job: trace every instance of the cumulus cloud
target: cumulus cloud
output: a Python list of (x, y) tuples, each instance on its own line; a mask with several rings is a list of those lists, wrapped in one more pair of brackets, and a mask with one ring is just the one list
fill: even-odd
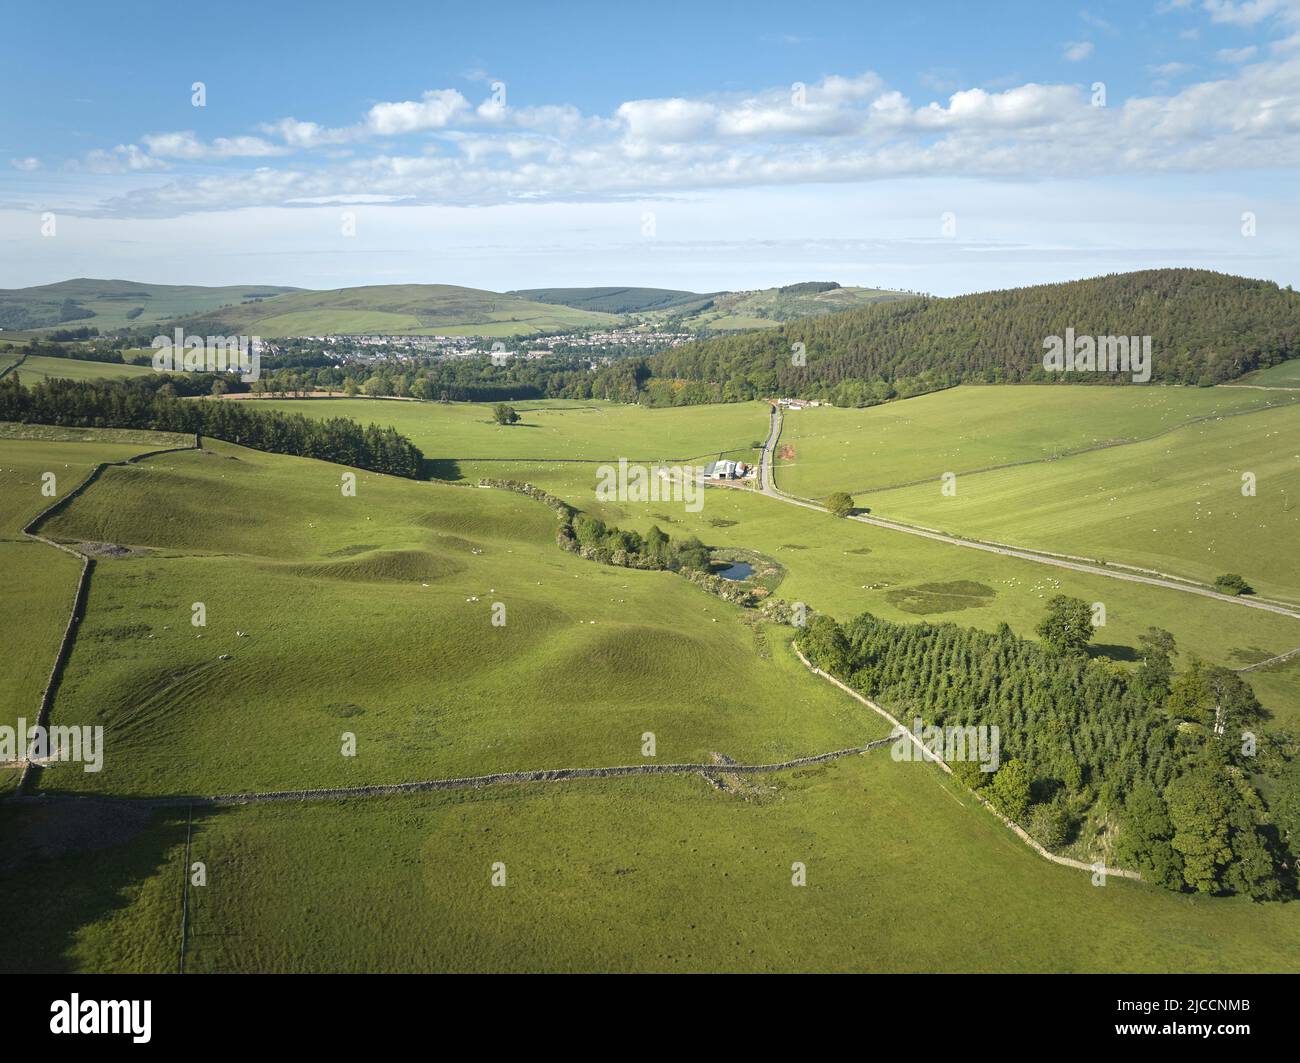
[(381, 136), (398, 135), (421, 131), (446, 128), (454, 117), (469, 109), (469, 103), (460, 92), (450, 89), (426, 91), (420, 101), (385, 102), (374, 105), (367, 114), (365, 125), (370, 131)]
[[(261, 125), (260, 136), (231, 136), (202, 142), (192, 131), (154, 134), (86, 158), (87, 169), (122, 174), (174, 168), (172, 178), (117, 195), (100, 206), (104, 213), (139, 216), (306, 202), (388, 201), (481, 205), (546, 200), (592, 201), (766, 185), (867, 181), (899, 176), (998, 177), (1074, 175), (1082, 158), (1092, 172), (1135, 174), (1297, 166), (1300, 156), (1300, 51), (1275, 51), (1266, 59), (1234, 52), (1240, 66), (1228, 77), (1092, 107), (1090, 85), (1027, 83), (1004, 89), (964, 88), (936, 100), (912, 100), (871, 72), (738, 93), (627, 100), (605, 115), (588, 115), (566, 104), (513, 108), (501, 100), (473, 103), (455, 89), (429, 90), (415, 100), (377, 103), (346, 127), (287, 117)], [(1184, 71), (1180, 63), (1158, 68), (1165, 78)], [(201, 174), (183, 163), (208, 163)]]

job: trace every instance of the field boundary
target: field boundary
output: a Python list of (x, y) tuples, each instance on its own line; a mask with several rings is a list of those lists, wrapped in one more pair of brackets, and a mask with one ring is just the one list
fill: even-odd
[(25, 362), (29, 354), (25, 352), (14, 362), (0, 371), (0, 379), (12, 372)]
[[(1135, 871), (1088, 863), (1052, 853), (1035, 840), (1018, 824), (1000, 811), (981, 795), (973, 791), (968, 792), (1041, 857), (1063, 866), (1100, 874), (1142, 881), (1140, 874)], [(894, 716), (881, 706), (814, 665), (793, 643), (792, 648), (805, 667), (877, 713), (893, 725), (895, 732), (888, 741), (894, 741), (905, 734), (921, 753), (923, 758), (934, 763), (949, 775), (953, 774), (951, 767), (940, 757), (925, 747), (913, 733), (902, 725)]]
[[(98, 463), (77, 486), (32, 518), (22, 529), (22, 534), (32, 540), (61, 551), (81, 560), (82, 566), (74, 592), (70, 614), (39, 703), (35, 726), (47, 727), (55, 695), (75, 642), (75, 636), (86, 607), (90, 578), (95, 562), (92, 556), (38, 534), (37, 530), (44, 521), (64, 508), (93, 484), (107, 467), (128, 465), (159, 455), (202, 449), (201, 438), (197, 433), (193, 445), (148, 451), (119, 461)], [(15, 793), (21, 795), (27, 793), (41, 768), (24, 754), (22, 770)]]
[(892, 743), (895, 739), (888, 737), (855, 747), (765, 764), (739, 764), (727, 760), (717, 763), (675, 763), (529, 770), (386, 784), (203, 796), (190, 795), (132, 798), (107, 795), (72, 796), (55, 794), (19, 795), (15, 800), (47, 802), (51, 800), (102, 801), (135, 804), (155, 808), (211, 807), (400, 795), (460, 789), (477, 789), (500, 785), (562, 782), (590, 779), (607, 779), (637, 776), (693, 774), (709, 777), (725, 774), (765, 774), (797, 769), (864, 754)]
[[(846, 519), (888, 530), (903, 532), (940, 542), (1080, 572), (1170, 589), (1300, 619), (1300, 607), (1287, 602), (1222, 594), (1183, 577), (1144, 574), (1130, 566), (1083, 560), (1070, 560), (1071, 555), (1062, 555), (978, 539), (958, 537), (941, 531), (890, 519), (851, 513)], [(762, 453), (759, 494), (823, 513), (830, 512), (821, 503), (784, 492), (776, 484), (772, 459), (783, 423), (775, 404), (772, 409), (772, 428)]]

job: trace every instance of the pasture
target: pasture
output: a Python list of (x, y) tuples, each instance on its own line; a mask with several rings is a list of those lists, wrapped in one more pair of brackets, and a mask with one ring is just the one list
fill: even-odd
[[(282, 409), (392, 424), (415, 440), (449, 481), (414, 482), (357, 471), (356, 497), (341, 494), (339, 466), (217, 443), (112, 469), (42, 529), (56, 539), (118, 546), (97, 561), (85, 616), (53, 712), (53, 722), (106, 727), (104, 771), (57, 764), (40, 775), (41, 793), (138, 798), (365, 785), (526, 769), (643, 763), (643, 735), (655, 734), (658, 762), (708, 762), (714, 752), (754, 764), (860, 745), (887, 733), (882, 719), (803, 670), (787, 646), (788, 634), (670, 574), (605, 567), (559, 550), (549, 509), (519, 494), (473, 487), (479, 476), (526, 479), (615, 524), (757, 553), (781, 565), (778, 595), (845, 618), (866, 610), (892, 620), (1010, 627), (1029, 638), (1053, 593), (1104, 602), (1108, 619), (1092, 651), (1127, 666), (1147, 626), (1173, 631), (1181, 653), (1240, 668), (1300, 645), (1300, 621), (1235, 605), (943, 544), (802, 509), (743, 489), (709, 488), (698, 513), (677, 502), (597, 502), (594, 462), (619, 458), (689, 458), (745, 449), (766, 432), (763, 404), (657, 410), (597, 403), (518, 403), (525, 424), (499, 429), (484, 406), (345, 400), (264, 401)], [(191, 891), (188, 971), (314, 970), (903, 971), (1298, 970), (1300, 919), (1293, 906), (1186, 897), (1116, 879), (1097, 889), (1086, 874), (1045, 863), (932, 767), (892, 761), (887, 750), (716, 788), (697, 775), (606, 779), (359, 799), (195, 810), (193, 857), (209, 864), (210, 885)], [(174, 970), (180, 953), (178, 876), (185, 843), (185, 810), (49, 800), (37, 808), (0, 807), (0, 916), (19, 929), (0, 966), (8, 970)], [(9, 539), (43, 505), (36, 488), (42, 468), (63, 466), (74, 486), (95, 461), (172, 444), (143, 435), (0, 426), (0, 514)], [(23, 631), (10, 632), (42, 681), (60, 631), (76, 561), (51, 549), (8, 540)], [(1204, 432), (1208, 448), (1270, 446), (1286, 409), (1182, 427), (1145, 447)], [(1300, 723), (1300, 661), (1249, 675), (1275, 726)], [(1171, 426), (1207, 410), (1188, 406), (1113, 410), (1112, 429)], [(930, 460), (932, 439), (891, 453), (892, 475)], [(990, 424), (977, 441), (985, 456), (1006, 450)], [(1050, 447), (1081, 440), (1077, 426), (1056, 426)], [(1240, 389), (1222, 401), (1248, 407), (1266, 393)], [(808, 865), (808, 887), (790, 885), (792, 862)], [(507, 886), (488, 883), (495, 862), (506, 864)], [(492, 624), (494, 603), (505, 604), (505, 626)], [(1068, 469), (1069, 459), (1029, 468)]]
[(963, 474), (1016, 462), (1045, 461), (1088, 449), (1144, 440), (1195, 420), (1296, 402), (1295, 396), (1249, 389), (1215, 388), (1019, 385), (1011, 386), (966, 386), (864, 409), (814, 408), (786, 414), (780, 443), (793, 447), (794, 455), (777, 461), (777, 480), (782, 489), (803, 497), (822, 498), (836, 490), (858, 494), (921, 481), (937, 483), (944, 472)]
[(720, 451), (744, 448), (767, 437), (767, 407), (763, 402), (659, 409), (594, 400), (532, 400), (509, 403), (522, 415), (519, 424), (498, 426), (492, 416), (493, 404), (412, 402), (377, 399), (257, 399), (258, 408), (267, 407), (318, 418), (347, 417), (364, 424), (391, 425), (414, 442), (431, 460), (506, 459), (523, 461), (545, 459), (616, 461), (622, 456), (634, 460), (712, 460)]
[[(858, 744), (864, 733), (879, 738), (882, 726), (822, 684), (811, 683), (783, 644), (791, 632), (744, 623), (735, 609), (672, 574), (602, 567), (557, 549), (551, 510), (517, 494), (360, 475), (355, 498), (341, 496), (338, 467), (209, 443), (207, 452), (175, 454), (108, 471), (98, 483), (45, 526), (51, 538), (114, 543), (134, 554), (97, 562), (86, 614), (55, 708), (54, 722), (106, 726), (110, 750), (99, 776), (60, 766), (45, 771), (42, 788), (144, 795), (358, 785), (538, 768), (638, 763), (643, 733), (654, 732), (662, 761), (705, 762), (714, 750), (742, 760), (777, 760)], [(355, 758), (341, 753), (344, 731), (358, 736)], [(190, 623), (195, 602), (204, 603), (206, 627)], [(496, 602), (504, 604), (504, 625), (492, 624)]]
[(29, 386), (37, 381), (54, 378), (82, 381), (87, 380), (120, 380), (153, 375), (154, 371), (151, 366), (134, 365), (94, 361), (83, 359), (29, 356), (13, 371), (22, 383)]
[[(874, 513), (962, 535), (1143, 567), (1209, 584), (1226, 570), (1241, 573), (1259, 594), (1300, 602), (1300, 459), (1300, 409), (1290, 406), (1194, 424), (1145, 442), (1039, 463), (957, 477), (955, 496), (942, 495), (939, 482), (857, 495), (854, 500)], [(1253, 494), (1243, 494), (1243, 477), (1252, 477)]]
[[(1296, 971), (1300, 966), (1300, 910), (1291, 905), (1186, 897), (1114, 878), (1094, 887), (1088, 875), (1042, 861), (935, 769), (918, 763), (897, 763), (882, 750), (821, 766), (759, 778), (748, 795), (715, 790), (697, 776), (582, 781), (374, 799), (195, 810), (191, 858), (208, 866), (209, 885), (191, 889), (185, 970), (192, 972), (353, 971), (1147, 971)], [(35, 827), (1, 819), (15, 863), (0, 869), (0, 915), (12, 931), (1, 965), (7, 969), (139, 971), (175, 970), (180, 952), (180, 870), (185, 858), (186, 812), (146, 814), (94, 804), (75, 808), (51, 803), (38, 810), (45, 836), (66, 837), (71, 814), (97, 832), (94, 875), (85, 874), (85, 854), (36, 841)], [(806, 864), (807, 886), (791, 886), (791, 864)], [(494, 863), (505, 865), (505, 886), (490, 886)]]

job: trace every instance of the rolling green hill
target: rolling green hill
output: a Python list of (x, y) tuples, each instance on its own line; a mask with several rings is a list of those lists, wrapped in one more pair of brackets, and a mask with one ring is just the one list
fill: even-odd
[(750, 291), (703, 293), (657, 288), (617, 288), (607, 287), (530, 289), (509, 293), (542, 302), (627, 315), (688, 331), (727, 331), (770, 328), (787, 321), (836, 313), (859, 307), (914, 298), (912, 293), (868, 288), (842, 287), (832, 282), (808, 282), (781, 287)]
[(411, 284), (366, 286), (325, 291), (300, 291), (255, 304), (246, 304), (188, 318), (179, 324), (198, 333), (259, 335), (268, 338), (337, 334), (515, 336), (562, 329), (601, 327), (619, 322), (614, 315), (535, 302), (512, 295), (450, 285)]
[(851, 310), (915, 299), (913, 293), (870, 288), (844, 287), (809, 290), (819, 285), (796, 285), (752, 291), (718, 293), (697, 307), (684, 307), (680, 317), (681, 325), (689, 329), (717, 331), (733, 331), (755, 329), (771, 329), (783, 323), (806, 318), (819, 318)]
[[(1188, 384), (1220, 383), (1300, 354), (1300, 295), (1269, 282), (1192, 269), (1163, 269), (949, 298), (920, 298), (791, 322), (778, 330), (718, 338), (660, 353), (650, 362), (655, 377), (727, 383), (742, 396), (783, 392), (831, 399), (838, 405), (854, 405), (885, 397), (890, 386), (904, 393), (958, 383), (997, 383), (1058, 379), (1043, 369), (1044, 339), (1074, 329), (1076, 335), (1151, 336), (1152, 380)], [(806, 366), (792, 365), (791, 346), (799, 342), (806, 347)], [(882, 383), (881, 394), (872, 394), (872, 382)], [(1102, 374), (1080, 373), (1075, 378), (1099, 378)]]
[[(363, 475), (353, 498), (338, 492), (339, 466), (208, 442), (204, 448), (109, 471), (42, 529), (53, 538), (130, 547), (99, 562), (52, 720), (102, 723), (110, 744), (101, 774), (51, 766), (39, 779), (39, 804), (0, 806), (0, 916), (13, 930), (0, 970), (175, 970), (182, 902), (176, 873), (189, 851), (212, 870), (209, 885), (188, 892), (186, 971), (295, 970), (1295, 970), (1300, 927), (1296, 906), (1172, 894), (1150, 885), (1091, 877), (1043, 861), (932, 766), (894, 761), (886, 750), (720, 786), (692, 773), (214, 809), (152, 809), (130, 798), (408, 780), (520, 768), (641, 763), (643, 732), (657, 733), (661, 762), (697, 762), (716, 752), (751, 762), (865, 743), (887, 733), (877, 716), (804, 672), (786, 645), (790, 630), (759, 623), (674, 575), (601, 566), (556, 549), (552, 513), (521, 495)], [(747, 541), (789, 562), (787, 595), (857, 611), (860, 583), (934, 577), (942, 546), (784, 506), (745, 491), (717, 491), (700, 514), (627, 503), (620, 519)], [(1230, 619), (1225, 603), (1159, 604), (1173, 593), (1121, 585), (1108, 597), (1126, 645), (1144, 625), (1172, 618), (1186, 651), (1262, 637), (1255, 625), (1291, 623), (1280, 617)], [(45, 467), (104, 460), (103, 442), (0, 441), (0, 466), (19, 468), (24, 484)], [(1026, 563), (992, 556), (947, 562), (1037, 615), (1042, 601), (1009, 585)], [(26, 581), (65, 604), (74, 565)], [(1096, 577), (1062, 573), (1066, 589), (1093, 600)], [(809, 891), (790, 889), (793, 860), (807, 865)], [(508, 866), (509, 887), (493, 890), (487, 876), (498, 861)], [(508, 605), (508, 624), (492, 626), (488, 610), (497, 599)], [(192, 602), (206, 602), (207, 628), (191, 626)], [(916, 934), (916, 911), (935, 912), (927, 933)], [(356, 735), (357, 756), (340, 755), (343, 733)], [(53, 612), (42, 630), (46, 644), (59, 633)]]
[(534, 301), (592, 311), (619, 314), (659, 311), (703, 301), (710, 297), (689, 291), (639, 287), (585, 287), (581, 288), (545, 288), (518, 290), (506, 293)]
[(62, 282), (19, 289), (0, 290), (0, 327), (5, 330), (94, 327), (102, 331), (139, 327), (181, 316), (210, 312), (227, 305), (249, 303), (297, 290), (289, 287), (262, 285), (212, 287), (147, 284), (133, 281), (78, 278)]

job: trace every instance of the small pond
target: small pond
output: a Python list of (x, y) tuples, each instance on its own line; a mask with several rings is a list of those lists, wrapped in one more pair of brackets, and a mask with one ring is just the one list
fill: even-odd
[(745, 562), (733, 562), (727, 567), (718, 571), (716, 574), (727, 580), (741, 581), (747, 579), (753, 574), (754, 570), (753, 566)]

